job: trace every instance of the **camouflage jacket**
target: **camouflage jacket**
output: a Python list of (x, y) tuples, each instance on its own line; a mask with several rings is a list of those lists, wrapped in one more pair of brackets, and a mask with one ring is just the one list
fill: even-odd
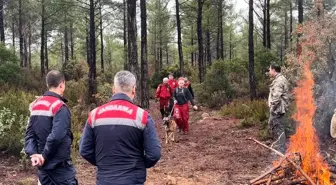
[(280, 73), (279, 74), (278, 73), (270, 86), (270, 91), (268, 100), (268, 104), (270, 108), (270, 112), (274, 114), (284, 114), (287, 112), (289, 104), (289, 97), (288, 86), (289, 84), (286, 78)]

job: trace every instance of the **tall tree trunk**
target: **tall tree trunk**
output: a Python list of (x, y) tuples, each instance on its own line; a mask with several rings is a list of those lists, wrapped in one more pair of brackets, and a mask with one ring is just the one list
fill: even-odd
[(232, 30), (230, 30), (229, 41), (229, 58), (231, 62), (232, 58), (232, 51), (233, 53), (232, 49), (233, 51), (232, 44)]
[[(164, 23), (160, 22), (159, 31), (159, 49), (158, 47), (159, 53), (159, 61), (160, 71), (163, 67), (163, 59), (161, 58), (163, 58), (162, 54), (163, 56), (162, 51), (163, 44), (162, 41), (162, 30), (163, 24)], [(159, 3), (159, 7), (160, 5), (159, 9), (161, 9), (161, 3)]]
[(179, 10), (179, 1), (177, 0), (175, 0), (176, 6), (176, 20), (177, 26), (178, 42), (178, 47), (179, 59), (180, 73), (183, 77), (184, 73), (184, 63), (183, 56), (182, 45), (181, 28), (181, 24)]
[(253, 31), (254, 27), (253, 18), (253, 0), (249, 0), (249, 31), (248, 48), (249, 68), (249, 78), (250, 92), (250, 96), (251, 100), (254, 100), (256, 97), (256, 87), (254, 71), (254, 44)]
[(89, 80), (89, 99), (90, 103), (95, 103), (95, 99), (93, 95), (96, 94), (96, 47), (95, 28), (95, 2), (94, 0), (90, 0), (90, 7), (89, 20), (90, 24), (89, 35), (89, 51), (90, 55), (89, 68), (89, 72), (88, 76)]
[(44, 45), (45, 47), (44, 46), (45, 51), (45, 65), (47, 73), (49, 70), (49, 65), (48, 50), (48, 30), (46, 30), (45, 33), (45, 41), (44, 39), (45, 43)]
[(220, 46), (221, 44), (220, 51), (220, 57), (223, 61), (225, 57), (224, 50), (224, 40), (223, 31), (224, 33), (223, 28), (223, 9), (222, 11), (223, 7), (223, 0), (219, 0), (221, 1), (221, 10), (220, 25), (221, 30), (220, 35)]
[(103, 32), (103, 28), (102, 13), (102, 6), (101, 4), (99, 9), (100, 15), (100, 37), (101, 43), (100, 41), (101, 47), (101, 72), (104, 73), (104, 45)]
[(69, 41), (68, 32), (67, 17), (67, 12), (65, 12), (64, 17), (65, 15), (64, 20), (65, 20), (64, 33), (64, 52), (65, 58), (63, 66), (64, 68), (65, 64), (66, 66), (69, 60)]
[(266, 48), (267, 48), (267, 0), (264, 0), (263, 11), (263, 47)]
[(204, 4), (203, 0), (198, 0), (197, 20), (197, 30), (198, 40), (199, 56), (198, 60), (199, 74), (199, 78), (200, 82), (203, 82), (205, 73), (203, 57), (204, 52), (203, 45), (202, 20), (203, 2)]
[[(128, 34), (128, 51), (129, 67), (129, 71), (133, 73), (136, 77), (137, 81), (137, 87), (141, 87), (139, 78), (140, 80), (138, 61), (137, 41), (137, 34), (136, 15), (136, 0), (127, 0), (127, 6)], [(139, 97), (135, 97), (134, 103), (135, 101), (136, 105), (141, 103), (139, 99)], [(137, 88), (137, 95), (140, 95), (140, 88)]]
[[(302, 27), (303, 19), (303, 0), (298, 0), (298, 17), (299, 27)], [(299, 39), (302, 35), (302, 33), (298, 33), (297, 40), (297, 55), (301, 55), (302, 48), (300, 43), (299, 40)]]
[(89, 41), (90, 35), (90, 30), (89, 32), (90, 27), (88, 25), (88, 29), (85, 30), (87, 30), (86, 33), (86, 45), (87, 59), (87, 63), (89, 67), (90, 65), (90, 39)]
[(290, 41), (290, 50), (292, 50), (293, 33), (293, 6), (292, 6), (293, 4), (291, 0), (287, 0), (289, 1), (290, 9), (290, 26), (289, 24), (290, 29), (289, 33)]
[(22, 12), (23, 14), (22, 9), (22, 0), (19, 0), (19, 37), (20, 53), (20, 66), (23, 67), (24, 65), (24, 58), (25, 60), (24, 53), (24, 46), (23, 29), (23, 23)]
[(271, 36), (270, 21), (270, 0), (267, 0), (267, 48), (270, 49), (271, 49)]
[(207, 60), (207, 65), (211, 66), (212, 65), (211, 54), (211, 47), (210, 40), (211, 36), (210, 35), (209, 20), (209, 15), (207, 18), (207, 23), (206, 38), (206, 47), (207, 51), (206, 49), (207, 57), (206, 56)]
[(40, 34), (41, 41), (40, 58), (41, 75), (42, 78), (45, 74), (45, 68), (44, 64), (45, 60), (44, 52), (45, 36), (45, 0), (41, 0), (41, 5), (42, 9), (41, 14), (41, 30)]
[(303, 22), (303, 0), (298, 0), (298, 20), (299, 24), (302, 24)]
[(286, 50), (288, 47), (288, 8), (289, 7), (285, 6), (284, 11), (284, 19), (285, 17), (284, 24), (284, 39), (285, 37), (284, 44), (284, 49)]
[(140, 0), (141, 18), (141, 79), (140, 77), (141, 83), (141, 93), (140, 97), (141, 101), (141, 107), (144, 108), (148, 109), (149, 107), (149, 95), (148, 82), (147, 84), (148, 78), (148, 73), (147, 54), (147, 25), (146, 4), (146, 0)]
[(162, 36), (160, 36), (160, 40), (159, 43), (160, 41), (159, 48), (159, 57), (160, 71), (163, 67), (163, 58), (162, 43)]
[(123, 0), (123, 36), (124, 52), (124, 68), (125, 70), (129, 70), (128, 60), (128, 56), (127, 41), (128, 43), (127, 38), (127, 7), (126, 0)]
[(169, 64), (169, 52), (168, 41), (166, 44), (166, 63), (168, 67)]
[(217, 38), (216, 46), (217, 52), (217, 60), (222, 59), (223, 61), (224, 57), (224, 45), (223, 34), (223, 0), (218, 0), (218, 17), (218, 21)]
[[(109, 51), (108, 57), (109, 55), (109, 59), (108, 62), (109, 60), (109, 65), (112, 66), (112, 59), (113, 55), (112, 50), (110, 46), (111, 46), (111, 44), (108, 44), (108, 53)], [(110, 43), (112, 41), (108, 42)]]
[(153, 38), (154, 36), (153, 43), (153, 50), (154, 62), (155, 72), (159, 72), (160, 68), (157, 57), (157, 45), (156, 41), (157, 37), (156, 30), (156, 21), (154, 21), (154, 33)]
[(27, 33), (24, 37), (24, 54), (25, 52), (24, 57), (24, 67), (28, 67), (28, 40), (27, 42), (28, 38)]
[(32, 37), (31, 22), (29, 22), (29, 26), (28, 29), (29, 33), (28, 40), (28, 57), (29, 55), (28, 59), (28, 63), (30, 69), (32, 67), (31, 62), (32, 57), (31, 56), (31, 51)]
[(70, 26), (70, 45), (71, 55), (71, 59), (74, 60), (74, 44), (73, 31), (74, 33), (73, 23), (71, 23)]
[(5, 33), (4, 29), (5, 31), (4, 26), (4, 0), (0, 0), (0, 38), (1, 42), (5, 43)]
[(16, 53), (15, 48), (15, 20), (14, 15), (11, 21), (12, 21), (11, 28), (12, 26), (11, 30), (12, 28), (11, 32), (12, 30), (12, 42), (14, 54)]
[(191, 45), (192, 49), (191, 54), (191, 63), (193, 67), (194, 65), (194, 53), (193, 49), (194, 41), (194, 29), (193, 31), (194, 27), (192, 22), (191, 24)]

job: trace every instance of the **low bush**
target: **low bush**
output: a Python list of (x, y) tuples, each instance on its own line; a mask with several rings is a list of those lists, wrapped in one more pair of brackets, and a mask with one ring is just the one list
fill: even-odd
[(263, 100), (256, 100), (252, 101), (244, 100), (235, 100), (228, 105), (224, 105), (219, 112), (220, 115), (225, 116), (232, 116), (236, 118), (241, 119), (239, 127), (244, 128), (248, 128), (254, 126), (258, 126), (260, 131), (259, 135), (261, 139), (266, 139), (270, 136), (268, 136), (267, 127), (269, 115), (269, 109), (266, 102)]
[(226, 103), (228, 103), (234, 95), (234, 91), (231, 86), (227, 78), (226, 71), (226, 66), (225, 62), (221, 61), (220, 61), (213, 63), (210, 69), (206, 74), (204, 82), (201, 84), (194, 84), (193, 86), (198, 102), (212, 108), (215, 107), (219, 107)]
[(13, 89), (8, 90), (5, 92), (1, 92), (0, 95), (0, 107), (5, 107), (9, 109), (10, 111), (15, 113), (18, 115), (30, 116), (29, 115), (29, 109), (28, 111), (29, 104), (35, 100), (35, 95), (31, 93), (22, 91), (15, 89), (11, 88)]
[(25, 116), (21, 114), (17, 114), (9, 109), (10, 108), (2, 107), (0, 110), (0, 150), (1, 150), (5, 153), (13, 154), (14, 155), (19, 156), (23, 146), (23, 141), (25, 130), (28, 120), (28, 116)]

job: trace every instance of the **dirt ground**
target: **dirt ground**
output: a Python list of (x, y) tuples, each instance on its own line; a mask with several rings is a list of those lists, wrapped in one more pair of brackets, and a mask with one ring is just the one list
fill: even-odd
[[(148, 170), (148, 175), (146, 185), (164, 185), (168, 184), (187, 185), (238, 185), (245, 184), (250, 180), (257, 176), (270, 165), (270, 152), (264, 149), (247, 139), (251, 137), (257, 138), (257, 128), (240, 129), (236, 126), (240, 120), (218, 117), (215, 111), (211, 111), (204, 109), (201, 111), (190, 111), (190, 131), (189, 135), (182, 135), (177, 132), (177, 142), (167, 145), (163, 144), (164, 138), (164, 129), (155, 104), (153, 107), (150, 111), (155, 121), (162, 147), (162, 158), (154, 168)], [(22, 170), (22, 166), (20, 166), (17, 159), (5, 157), (0, 158), (0, 185), (36, 184), (36, 177), (34, 169)], [(80, 159), (77, 163), (76, 166), (78, 172), (77, 176), (80, 185), (95, 185), (95, 168)]]

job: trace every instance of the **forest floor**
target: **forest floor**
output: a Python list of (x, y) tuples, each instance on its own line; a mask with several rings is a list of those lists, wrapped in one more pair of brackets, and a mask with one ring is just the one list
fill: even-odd
[[(176, 134), (177, 142), (167, 145), (164, 142), (164, 129), (156, 106), (152, 102), (151, 114), (155, 121), (162, 147), (162, 157), (155, 167), (148, 170), (146, 185), (164, 185), (168, 184), (185, 185), (238, 185), (247, 184), (247, 182), (257, 176), (270, 166), (270, 152), (258, 146), (247, 138), (253, 137), (256, 138), (258, 133), (257, 128), (250, 128), (246, 129), (238, 128), (239, 120), (230, 118), (219, 117), (215, 111), (204, 109), (201, 111), (190, 111), (190, 130), (189, 135)], [(36, 176), (34, 169), (23, 170), (16, 158), (0, 157), (0, 185), (20, 185), (37, 184)], [(79, 158), (76, 164), (77, 172), (77, 177), (80, 185), (95, 185), (95, 168)]]

